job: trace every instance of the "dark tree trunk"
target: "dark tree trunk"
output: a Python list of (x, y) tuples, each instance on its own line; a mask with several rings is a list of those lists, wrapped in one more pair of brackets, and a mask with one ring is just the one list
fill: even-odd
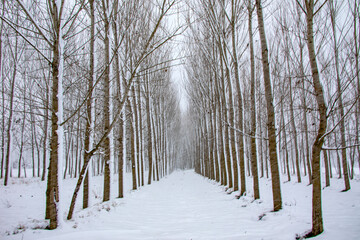
[(250, 82), (251, 88), (251, 116), (251, 137), (250, 141), (251, 147), (251, 167), (253, 179), (254, 200), (260, 198), (259, 186), (258, 173), (257, 158), (257, 154), (256, 149), (257, 149), (256, 140), (255, 135), (256, 137), (256, 111), (255, 88), (255, 64), (254, 49), (253, 40), (252, 23), (252, 19), (253, 7), (250, 0), (249, 0), (247, 8), (248, 12), (248, 27), (250, 52), (251, 78)]
[(270, 166), (272, 182), (273, 203), (274, 211), (279, 211), (282, 207), (282, 201), (280, 185), (280, 180), (278, 162), (276, 142), (275, 116), (273, 103), (272, 90), (270, 76), (270, 72), (268, 58), (268, 51), (265, 32), (261, 0), (256, 0), (257, 16), (258, 16), (259, 32), (261, 43), (262, 58), (264, 81), (266, 101), (267, 103), (268, 128), (269, 148)]
[[(110, 125), (110, 65), (110, 55), (109, 57), (110, 45), (109, 34), (110, 26), (108, 16), (109, 0), (103, 0), (102, 3), (103, 12), (104, 32), (104, 57), (105, 55), (104, 62), (105, 67), (104, 74), (103, 86), (104, 90), (104, 104), (103, 108), (104, 116), (104, 133), (108, 132)], [(110, 200), (110, 137), (106, 136), (103, 144), (104, 154), (104, 183), (103, 202)]]
[(306, 13), (307, 31), (307, 42), (309, 58), (310, 63), (311, 67), (313, 84), (316, 99), (319, 111), (319, 120), (318, 131), (314, 142), (312, 148), (312, 171), (313, 169), (312, 177), (313, 185), (312, 214), (312, 228), (311, 235), (315, 236), (323, 232), (322, 208), (321, 203), (321, 180), (320, 155), (322, 146), (324, 142), (323, 134), (325, 134), (327, 126), (326, 106), (322, 87), (320, 80), (319, 75), (316, 59), (313, 28), (314, 12), (314, 0), (306, 0), (306, 7), (307, 15)]

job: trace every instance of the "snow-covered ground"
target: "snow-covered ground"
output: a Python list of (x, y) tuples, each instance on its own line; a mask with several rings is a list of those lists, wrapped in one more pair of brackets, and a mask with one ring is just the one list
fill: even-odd
[[(51, 240), (108, 239), (277, 239), (295, 239), (296, 234), (303, 233), (311, 228), (311, 186), (307, 186), (307, 177), (303, 178), (304, 183), (287, 182), (282, 184), (283, 208), (280, 212), (271, 212), (272, 206), (271, 181), (267, 179), (260, 179), (260, 188), (261, 200), (252, 201), (252, 190), (251, 178), (247, 179), (248, 195), (239, 200), (235, 197), (237, 193), (227, 194), (224, 188), (217, 183), (206, 179), (190, 170), (188, 171), (177, 171), (170, 175), (151, 185), (143, 187), (136, 191), (130, 191), (131, 182), (130, 175), (126, 176), (125, 186), (127, 187), (124, 199), (116, 199), (117, 192), (116, 179), (112, 182), (112, 199), (106, 203), (101, 203), (102, 195), (102, 177), (96, 177), (92, 179), (91, 202), (92, 207), (86, 210), (81, 210), (81, 194), (79, 198), (73, 220), (64, 222), (60, 228), (52, 231), (31, 229), (44, 226), (45, 183), (35, 179), (11, 179), (11, 183), (8, 187), (0, 186), (0, 239), (47, 239)], [(341, 192), (343, 185), (343, 179), (331, 179), (331, 187), (323, 189), (323, 211), (325, 231), (322, 235), (313, 239), (348, 239), (360, 239), (360, 183), (359, 179), (351, 181), (351, 190), (347, 192)], [(63, 181), (63, 211), (66, 213), (76, 180), (71, 179)]]

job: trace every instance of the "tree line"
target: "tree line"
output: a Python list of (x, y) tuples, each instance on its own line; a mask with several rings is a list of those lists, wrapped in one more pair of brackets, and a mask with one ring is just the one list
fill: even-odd
[(174, 170), (179, 158), (176, 141), (179, 133), (179, 102), (176, 89), (171, 81), (171, 73), (170, 68), (173, 63), (170, 41), (183, 31), (182, 27), (173, 28), (168, 26), (167, 19), (177, 4), (175, 0), (150, 1), (142, 0), (131, 1), (123, 0), (77, 0), (73, 1), (57, 0), (24, 0), (8, 1), (2, 0), (0, 4), (0, 75), (2, 84), (1, 95), (1, 176), (5, 185), (9, 185), (9, 177), (16, 175), (12, 168), (17, 169), (17, 177), (26, 176), (28, 167), (33, 177), (38, 177), (47, 182), (45, 219), (49, 219), (49, 229), (57, 228), (62, 217), (62, 211), (59, 207), (62, 179), (76, 177), (77, 181), (67, 218), (71, 220), (80, 188), (83, 185), (83, 208), (89, 207), (89, 176), (104, 175), (103, 201), (110, 200), (110, 178), (118, 179), (118, 198), (124, 197), (123, 172), (132, 172), (132, 190), (157, 180)]
[(278, 211), (282, 209), (281, 174), (289, 182), (293, 176), (299, 182), (306, 181), (312, 185), (312, 230), (304, 235), (308, 237), (318, 235), (323, 231), (321, 200), (321, 178), (325, 175), (325, 187), (330, 186), (330, 178), (337, 176), (344, 179), (344, 192), (350, 189), (350, 179), (354, 178), (356, 163), (360, 168), (359, 129), (360, 90), (359, 67), (359, 3), (355, 0), (344, 1), (330, 0), (316, 1), (312, 0), (276, 1), (246, 0), (198, 0), (187, 2), (189, 10), (185, 17), (190, 30), (186, 36), (187, 52), (188, 56), (186, 64), (187, 80), (187, 92), (189, 96), (189, 105), (188, 118), (192, 129), (186, 151), (190, 163), (198, 173), (216, 181), (233, 191), (239, 191), (239, 199), (246, 193), (246, 176), (252, 176), (254, 199), (260, 199), (259, 177), (272, 178), (273, 210)]

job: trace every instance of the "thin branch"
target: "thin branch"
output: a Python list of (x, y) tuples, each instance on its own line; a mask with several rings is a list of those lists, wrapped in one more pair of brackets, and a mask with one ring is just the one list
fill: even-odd
[(254, 135), (254, 136), (248, 134), (243, 131), (240, 130), (230, 125), (230, 123), (226, 122), (223, 119), (223, 123), (229, 127), (230, 128), (236, 131), (237, 133), (238, 131), (241, 135), (246, 136), (250, 138), (258, 139), (263, 140), (270, 140), (267, 138), (263, 137)]
[(305, 14), (306, 16), (307, 14), (307, 13), (305, 9), (303, 7), (298, 0), (296, 0), (296, 2), (300, 8)]
[(38, 31), (38, 32), (49, 45), (51, 47), (53, 47), (52, 43), (50, 41), (42, 31), (41, 29), (35, 21), (32, 16), (24, 5), (21, 0), (16, 0), (23, 10), (27, 16), (34, 26)]
[(37, 47), (26, 38), (23, 34), (18, 31), (16, 27), (12, 26), (12, 24), (3, 17), (1, 15), (0, 18), (1, 19), (6, 23), (17, 33), (32, 47), (49, 63), (50, 64), (53, 62), (49, 60)]
[(326, 3), (328, 0), (325, 0), (321, 6), (317, 9), (313, 15), (314, 16), (317, 14)]
[[(70, 25), (68, 29), (67, 33), (64, 34), (63, 38), (66, 38), (67, 36), (70, 32), (75, 22), (79, 15), (85, 4), (85, 0), (83, 0), (80, 7), (79, 8), (75, 15), (73, 15), (71, 24)], [(71, 19), (68, 19), (70, 20), (66, 22), (62, 27), (63, 28), (69, 23)]]
[(354, 102), (350, 107), (349, 109), (344, 116), (340, 119), (339, 120), (332, 129), (324, 134), (319, 140), (321, 140), (334, 131), (336, 128), (346, 116), (350, 113), (351, 109), (355, 106), (360, 97), (360, 95), (358, 96), (357, 97)]
[(353, 145), (341, 147), (337, 147), (337, 148), (333, 147), (329, 147), (325, 146), (321, 148), (324, 150), (341, 150), (355, 147), (359, 147), (360, 145), (360, 144), (355, 144)]

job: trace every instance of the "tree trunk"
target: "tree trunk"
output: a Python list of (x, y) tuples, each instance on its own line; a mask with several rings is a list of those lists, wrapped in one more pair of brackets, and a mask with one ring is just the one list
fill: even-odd
[(294, 112), (293, 99), (292, 91), (293, 91), (292, 87), (292, 83), (291, 78), (289, 78), (289, 82), (290, 90), (289, 95), (290, 93), (290, 121), (291, 119), (292, 130), (295, 148), (295, 162), (297, 177), (297, 182), (300, 183), (301, 181), (300, 161), (299, 158), (299, 151), (298, 146), (299, 148), (297, 137), (297, 133), (295, 121), (295, 116)]
[(137, 102), (138, 102), (139, 120), (139, 129), (140, 147), (140, 158), (141, 176), (141, 186), (144, 186), (144, 167), (143, 148), (143, 138), (142, 113), (141, 94), (141, 86), (139, 82), (137, 85), (137, 89), (138, 93), (137, 95), (138, 99)]
[(253, 7), (250, 0), (249, 0), (247, 8), (248, 12), (248, 28), (250, 51), (250, 58), (251, 76), (250, 83), (251, 87), (250, 91), (251, 103), (251, 137), (250, 141), (251, 147), (251, 167), (253, 179), (253, 183), (254, 199), (260, 199), (259, 187), (258, 172), (257, 159), (257, 155), (256, 148), (257, 150), (256, 141), (256, 110), (255, 87), (255, 66), (254, 47), (253, 42), (252, 21)]
[[(229, 189), (233, 187), (233, 180), (231, 154), (229, 139), (230, 132), (229, 131), (228, 112), (227, 108), (225, 80), (224, 67), (222, 52), (222, 48), (220, 38), (219, 40), (219, 51), (220, 57), (221, 73), (222, 95), (222, 99), (221, 104), (222, 102), (222, 109), (225, 123), (224, 132), (225, 130), (224, 139), (224, 148), (226, 159), (228, 181), (227, 181)], [(220, 121), (224, 121), (221, 118)]]
[[(303, 112), (302, 110), (304, 127), (305, 137), (305, 143), (306, 159), (306, 163), (309, 181), (309, 185), (312, 184), (312, 173), (310, 159), (310, 154), (309, 147), (310, 149), (308, 131), (307, 110), (307, 105), (306, 96), (307, 96), (305, 87), (305, 83), (306, 77), (303, 64), (303, 51), (304, 45), (301, 34), (302, 34), (301, 30), (300, 28), (297, 34), (298, 36), (299, 49), (300, 57), (299, 65), (300, 77), (302, 85), (301, 90), (302, 88), (302, 98), (301, 96)], [(301, 10), (298, 6), (297, 9), (297, 25), (301, 25)]]
[[(125, 143), (124, 128), (124, 121), (123, 119), (124, 115), (122, 110), (120, 113), (118, 128), (119, 129), (118, 136), (118, 192), (118, 198), (123, 198), (124, 196), (123, 168), (124, 162), (124, 147)], [(114, 51), (114, 59), (115, 57), (114, 65), (115, 77), (117, 88), (117, 97), (119, 100), (122, 93), (122, 86), (120, 74), (120, 61), (118, 51)], [(114, 39), (115, 45), (117, 46), (119, 45), (118, 32), (118, 13), (117, 15), (118, 9), (118, 0), (114, 0), (114, 20), (112, 25), (113, 29)], [(121, 105), (120, 99), (117, 104)]]
[(332, 175), (332, 167), (331, 158), (331, 154), (329, 150), (327, 153), (329, 165), (329, 170), (330, 178), (334, 177)]
[(139, 144), (140, 146), (139, 131), (139, 125), (137, 101), (137, 95), (135, 90), (135, 86), (133, 84), (132, 89), (132, 97), (133, 107), (134, 117), (135, 129), (134, 134), (136, 147), (135, 149), (135, 153), (137, 164), (137, 182), (140, 186), (141, 179), (140, 168), (140, 149)]
[(323, 150), (322, 152), (324, 156), (325, 174), (325, 187), (331, 186), (330, 185), (330, 181), (329, 168), (329, 164), (328, 155), (326, 150)]
[[(291, 180), (291, 176), (289, 164), (288, 148), (287, 145), (287, 136), (285, 127), (285, 123), (283, 103), (283, 98), (281, 101), (281, 107), (280, 105), (281, 111), (281, 129), (284, 129), (283, 134), (283, 136), (284, 146), (283, 146), (285, 154), (285, 160), (286, 170), (288, 181), (289, 183)], [(281, 141), (281, 140), (282, 139), (278, 140)]]
[[(305, 77), (303, 77), (302, 80), (302, 92), (303, 118), (304, 127), (305, 137), (305, 144), (306, 158), (306, 162), (309, 180), (309, 184), (312, 184), (312, 173), (310, 160), (309, 143), (308, 129), (307, 112), (306, 94), (305, 91)], [(301, 62), (300, 65), (301, 63), (300, 69), (301, 67), (301, 75), (304, 76), (305, 76), (304, 70), (303, 68), (302, 47), (300, 53)]]
[(48, 134), (48, 126), (49, 108), (49, 90), (48, 88), (44, 91), (46, 91), (46, 99), (44, 105), (45, 105), (44, 122), (44, 128), (43, 147), (43, 165), (41, 181), (43, 181), (45, 180), (46, 170), (47, 152)]
[(264, 176), (264, 159), (263, 142), (263, 133), (262, 129), (261, 112), (262, 112), (261, 105), (261, 100), (260, 87), (258, 87), (259, 91), (258, 98), (259, 98), (258, 111), (258, 124), (259, 134), (258, 134), (260, 137), (259, 141), (260, 161), (261, 168), (260, 169), (260, 178), (263, 178)]
[[(356, 84), (357, 82), (357, 94), (359, 97), (360, 93), (360, 87), (359, 58), (359, 46), (358, 37), (357, 30), (358, 32), (357, 24), (359, 16), (358, 14), (358, 10), (359, 6), (358, 5), (358, 1), (354, 1), (353, 20), (354, 38), (355, 64), (356, 80), (357, 78)], [(359, 136), (360, 130), (360, 102), (358, 99), (358, 107), (355, 108), (356, 118), (356, 143), (359, 144), (360, 134)], [(357, 149), (358, 155), (358, 162), (359, 172), (360, 170), (360, 148), (358, 145)]]
[(123, 177), (123, 164), (124, 154), (123, 150), (124, 146), (124, 131), (123, 127), (124, 123), (123, 122), (122, 117), (120, 117), (119, 126), (119, 135), (118, 140), (119, 144), (118, 155), (118, 198), (123, 198), (124, 196)]
[(11, 137), (13, 118), (14, 93), (15, 87), (16, 76), (18, 64), (17, 53), (18, 49), (18, 39), (16, 36), (15, 43), (15, 44), (12, 57), (13, 63), (13, 71), (11, 80), (10, 85), (10, 94), (9, 98), (10, 102), (9, 107), (9, 116), (7, 126), (6, 135), (7, 143), (6, 147), (5, 164), (5, 171), (4, 184), (6, 187), (8, 183), (10, 162), (11, 161), (10, 157), (11, 151)]
[(219, 137), (219, 146), (220, 162), (221, 180), (221, 184), (225, 186), (227, 185), (228, 181), (228, 179), (226, 169), (225, 155), (224, 138), (224, 134), (222, 118), (222, 109), (220, 105), (220, 101), (218, 101), (218, 111), (219, 115), (218, 119), (219, 123), (219, 131), (218, 129)]
[[(147, 124), (148, 146), (148, 162), (149, 166), (148, 177), (148, 185), (151, 184), (152, 172), (153, 169), (152, 168), (153, 163), (152, 159), (152, 134), (151, 127), (152, 129), (151, 122), (150, 101), (150, 99), (149, 86), (147, 86), (146, 94), (147, 96), (145, 97), (146, 101), (146, 108), (147, 120)], [(147, 83), (145, 84), (149, 84), (148, 80), (149, 82), (148, 76), (146, 76), (147, 80)]]
[[(24, 88), (24, 93), (23, 97), (24, 97), (23, 101), (23, 105), (24, 109), (22, 122), (21, 127), (21, 138), (19, 154), (18, 176), (19, 179), (21, 175), (21, 161), (23, 157), (24, 139), (24, 134), (26, 115), (26, 110), (25, 112), (26, 104), (26, 100), (25, 96), (27, 96), (26, 93), (26, 88)], [(34, 144), (32, 144), (32, 157), (33, 177), (35, 177), (35, 172), (34, 153)], [(33, 143), (34, 138), (32, 129), (31, 130), (32, 134), (31, 138)], [(26, 169), (24, 173), (24, 174), (26, 178)], [(32, 128), (33, 123), (32, 121), (31, 126)], [(24, 160), (24, 165), (25, 166), (25, 162)], [(24, 168), (25, 169), (26, 167), (24, 167)]]
[[(36, 146), (37, 154), (37, 177), (40, 178), (40, 170), (41, 160), (40, 153), (40, 149), (37, 138), (37, 134), (36, 123), (34, 114), (33, 109), (33, 104), (32, 89), (30, 89), (30, 107), (29, 105), (31, 123), (32, 139), (32, 147), (35, 148)], [(35, 143), (35, 147), (34, 145)], [(34, 156), (33, 157), (34, 159)]]
[(321, 180), (320, 155), (322, 146), (324, 142), (323, 136), (326, 132), (327, 124), (326, 107), (323, 92), (322, 86), (319, 78), (319, 74), (316, 60), (316, 56), (314, 42), (313, 24), (314, 16), (314, 0), (306, 0), (306, 7), (307, 15), (306, 13), (307, 33), (307, 42), (309, 58), (310, 63), (311, 67), (313, 84), (316, 99), (319, 111), (319, 120), (318, 131), (314, 142), (312, 148), (312, 168), (313, 172), (312, 176), (313, 184), (312, 217), (312, 228), (311, 235), (315, 236), (323, 232), (322, 208), (321, 205)]
[[(212, 112), (210, 111), (209, 121), (210, 129), (210, 134), (209, 132), (210, 138), (210, 155), (209, 159), (210, 165), (210, 179), (215, 180), (215, 170), (214, 165), (215, 159), (214, 144), (215, 140), (214, 133), (214, 124), (212, 116)], [(211, 105), (209, 104), (208, 108), (211, 109)]]
[(213, 123), (214, 129), (213, 127), (214, 145), (214, 152), (215, 170), (215, 180), (218, 182), (222, 181), (221, 180), (221, 174), (219, 160), (220, 162), (219, 155), (220, 151), (219, 146), (218, 132), (217, 121), (217, 110), (216, 105), (213, 100), (212, 105), (213, 113), (212, 115), (213, 119)]
[(282, 207), (282, 201), (280, 185), (280, 180), (278, 162), (276, 142), (275, 116), (273, 102), (272, 91), (268, 58), (268, 52), (265, 32), (261, 1), (262, 0), (256, 0), (257, 16), (258, 16), (259, 32), (261, 43), (262, 58), (265, 92), (266, 100), (267, 104), (268, 126), (269, 150), (270, 162), (270, 166), (272, 182), (272, 186), (273, 200), (274, 211), (279, 211)]
[[(103, 16), (104, 28), (104, 63), (105, 67), (104, 74), (103, 86), (104, 90), (104, 105), (103, 109), (104, 113), (104, 133), (108, 132), (110, 125), (110, 55), (109, 57), (110, 51), (110, 45), (109, 34), (110, 26), (109, 22), (110, 20), (108, 15), (109, 7), (109, 0), (103, 0), (102, 3)], [(103, 144), (104, 154), (104, 183), (103, 202), (110, 200), (110, 138), (108, 134), (105, 139)]]
[[(92, 90), (93, 86), (95, 69), (94, 64), (95, 64), (94, 60), (95, 38), (95, 13), (94, 0), (88, 0), (90, 8), (90, 52), (89, 73), (88, 84), (87, 88), (89, 95), (86, 104), (86, 123), (84, 141), (84, 159), (83, 164), (90, 161), (90, 157), (89, 152), (92, 146), (91, 140), (92, 142), (91, 136), (93, 120), (92, 115)], [(87, 169), (84, 180), (83, 193), (83, 209), (87, 208), (89, 204), (89, 169)]]
[(51, 115), (51, 125), (50, 148), (50, 162), (49, 166), (47, 188), (46, 192), (47, 206), (46, 205), (47, 212), (46, 216), (48, 216), (50, 220), (49, 229), (56, 229), (58, 225), (58, 215), (59, 193), (58, 176), (59, 172), (58, 165), (61, 165), (63, 148), (62, 143), (63, 131), (60, 125), (62, 118), (61, 114), (62, 112), (62, 73), (63, 69), (61, 69), (62, 47), (60, 41), (63, 41), (61, 33), (61, 17), (57, 14), (63, 12), (58, 9), (63, 7), (63, 2), (61, 2), (61, 6), (58, 6), (58, 1), (52, 0), (51, 13), (50, 12), (53, 22), (53, 46), (52, 75), (52, 85), (51, 104), (52, 108)]
[[(3, 22), (1, 19), (0, 32), (0, 72), (1, 86), (2, 106), (1, 111), (2, 109), (2, 115), (5, 116), (5, 86), (3, 77), (3, 73), (2, 69), (3, 65), (2, 63), (3, 59)], [(5, 125), (5, 117), (2, 117), (1, 126), (2, 131), (1, 134), (1, 169), (0, 178), (3, 178), (4, 173), (3, 171), (4, 167), (5, 149), (5, 130), (6, 126)], [(4, 15), (4, 12), (5, 4), (3, 4), (2, 15)]]
[(341, 149), (342, 159), (342, 164), (344, 179), (345, 187), (344, 191), (348, 191), (350, 189), (350, 185), (348, 169), (347, 157), (346, 150), (345, 145), (346, 147), (345, 130), (344, 109), (343, 105), (341, 87), (341, 82), (339, 68), (339, 56), (338, 49), (339, 47), (337, 43), (336, 28), (336, 10), (332, 0), (329, 0), (330, 9), (330, 13), (331, 19), (334, 42), (335, 65), (336, 74), (337, 90), (337, 101), (339, 109), (340, 125), (341, 143), (342, 151)]
[(156, 105), (154, 108), (154, 114), (150, 117), (152, 117), (153, 137), (154, 141), (153, 143), (154, 143), (155, 163), (154, 173), (153, 177), (154, 181), (159, 181), (159, 160), (158, 151), (159, 153), (158, 144), (158, 132), (156, 127), (155, 126), (155, 121), (157, 120), (153, 118), (155, 117), (156, 118), (157, 114), (156, 109)]
[[(243, 124), (243, 104), (242, 93), (240, 83), (237, 51), (236, 40), (236, 4), (234, 0), (232, 0), (231, 21), (231, 26), (232, 48), (232, 56), (234, 67), (234, 72), (236, 88), (237, 92), (238, 110), (238, 121), (237, 125), (233, 118), (233, 123), (230, 118), (230, 122), (234, 127), (238, 127), (238, 128), (241, 133), (235, 134), (235, 130), (232, 130), (233, 138), (232, 150), (234, 162), (234, 191), (238, 190), (238, 174), (237, 161), (235, 156), (237, 156), (236, 146), (235, 141), (236, 143), (236, 137), (239, 144), (239, 156), (238, 154), (240, 169), (240, 180), (241, 186), (239, 195), (242, 196), (246, 191), (245, 165), (244, 162), (244, 137), (242, 133), (244, 131)], [(233, 109), (235, 107), (231, 107), (230, 114), (232, 113), (234, 116)]]
[(135, 145), (135, 130), (133, 124), (134, 120), (134, 116), (130, 100), (128, 99), (127, 101), (127, 105), (129, 117), (128, 119), (130, 120), (128, 123), (130, 127), (130, 139), (131, 157), (130, 155), (131, 160), (131, 164), (132, 180), (132, 190), (136, 190), (137, 188), (136, 168), (136, 163), (135, 154), (136, 150)]

